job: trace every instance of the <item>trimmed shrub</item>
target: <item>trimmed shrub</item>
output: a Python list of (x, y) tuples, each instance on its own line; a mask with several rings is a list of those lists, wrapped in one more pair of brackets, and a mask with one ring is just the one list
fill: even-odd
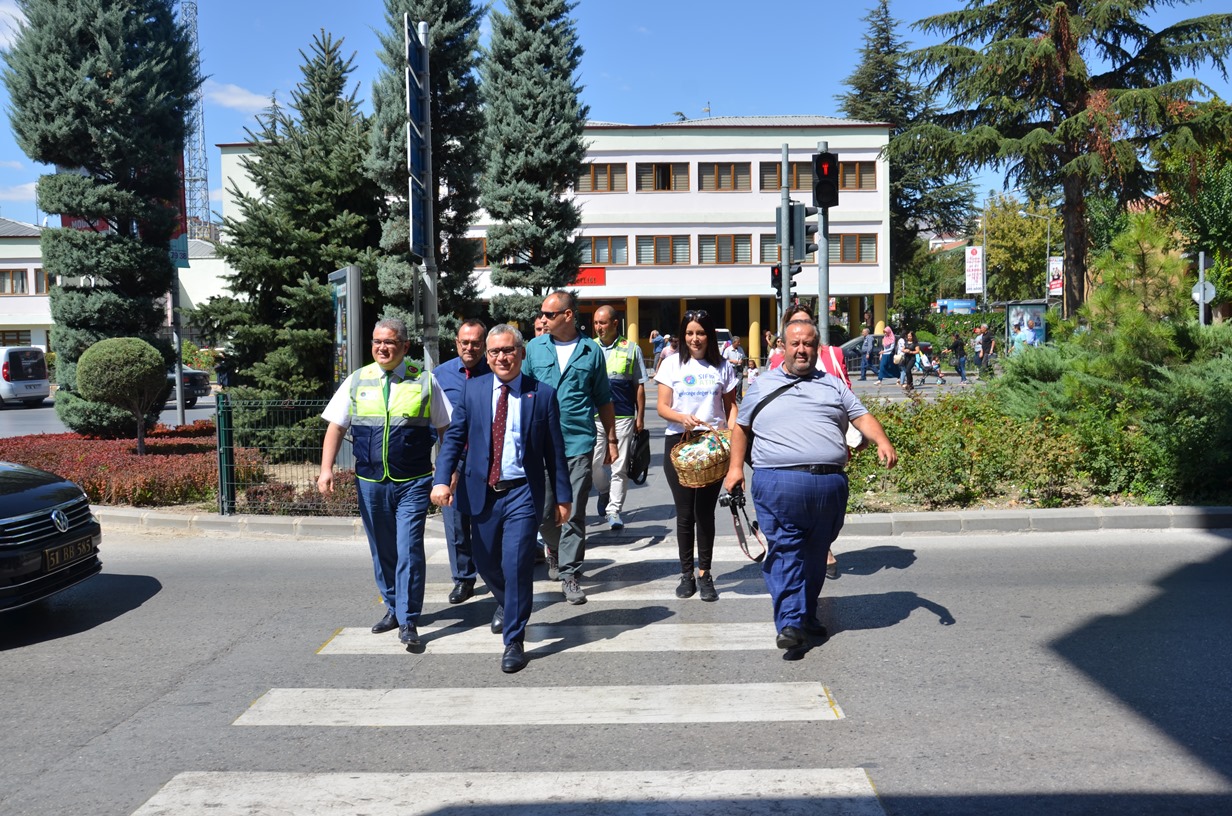
[(78, 360), (76, 370), (76, 389), (83, 399), (94, 403), (105, 404), (128, 412), (135, 426), (138, 456), (145, 453), (146, 414), (154, 407), (163, 405), (166, 389), (166, 372), (162, 355), (152, 346), (139, 338), (121, 337), (102, 340), (89, 347)]

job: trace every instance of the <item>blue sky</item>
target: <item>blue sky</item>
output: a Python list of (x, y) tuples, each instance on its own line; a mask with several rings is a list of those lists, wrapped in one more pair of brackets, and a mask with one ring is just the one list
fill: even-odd
[[(689, 116), (800, 114), (841, 115), (834, 96), (846, 90), (844, 82), (856, 66), (871, 0), (852, 3), (822, 3), (815, 0), (771, 0), (756, 5), (743, 0), (580, 0), (574, 13), (584, 54), (580, 79), (592, 119), (641, 124), (672, 121), (677, 110)], [(377, 31), (385, 30), (382, 0), (199, 0), (199, 39), (203, 58), (206, 140), (209, 149), (211, 190), (217, 210), (221, 184), (216, 144), (239, 141), (274, 91), (282, 100), (300, 79), (301, 53), (321, 29), (344, 39), (344, 52), (356, 54), (353, 79), (366, 106), (372, 81), (379, 71)], [(25, 158), (13, 140), (6, 115), (0, 122), (0, 216), (30, 222), (42, 217), (34, 205), (34, 182), (47, 170)], [(891, 0), (891, 13), (903, 23), (899, 34), (915, 46), (927, 43), (909, 24), (927, 15), (961, 8), (959, 0)], [(1227, 10), (1226, 0), (1202, 0), (1161, 11), (1151, 20), (1156, 29), (1172, 21)], [(0, 0), (0, 46), (11, 42), (16, 0)], [(1232, 85), (1210, 69), (1198, 73), (1223, 99), (1232, 99)], [(980, 178), (980, 192), (1000, 183), (995, 173)], [(0, 86), (0, 107), (8, 111), (7, 93)]]

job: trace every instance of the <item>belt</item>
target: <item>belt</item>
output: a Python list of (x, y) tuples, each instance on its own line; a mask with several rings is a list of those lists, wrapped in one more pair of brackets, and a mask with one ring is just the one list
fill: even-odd
[(843, 474), (845, 470), (844, 466), (823, 464), (816, 464), (812, 465), (805, 465), (774, 467), (769, 469), (789, 471), (804, 472), (816, 475), (832, 475)]
[(528, 481), (526, 477), (512, 479), (500, 480), (493, 485), (489, 485), (489, 490), (495, 493), (500, 494), (505, 493), (515, 488), (525, 485)]

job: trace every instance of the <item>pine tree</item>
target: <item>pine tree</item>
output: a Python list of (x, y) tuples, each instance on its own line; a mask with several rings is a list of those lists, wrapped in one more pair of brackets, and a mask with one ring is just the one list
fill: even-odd
[(991, 165), (1005, 170), (1007, 182), (1034, 193), (1061, 190), (1065, 256), (1065, 313), (1070, 316), (1086, 298), (1088, 240), (1085, 198), (1103, 190), (1113, 190), (1121, 202), (1141, 197), (1155, 185), (1155, 171), (1144, 162), (1143, 147), (1165, 139), (1177, 146), (1191, 146), (1220, 137), (1218, 120), (1194, 101), (1213, 92), (1186, 72), (1208, 63), (1223, 70), (1232, 45), (1232, 14), (1214, 14), (1178, 22), (1156, 33), (1142, 19), (1156, 6), (1175, 6), (1179, 0), (1119, 4), (1045, 0), (972, 0), (963, 9), (923, 19), (915, 25), (925, 32), (949, 35), (947, 42), (915, 52), (920, 67), (935, 74), (929, 90), (951, 101), (952, 109), (939, 118), (939, 125), (920, 127), (916, 134), (938, 160), (952, 159), (960, 171)]
[(384, 252), (378, 264), (378, 285), (387, 303), (386, 312), (400, 316), (411, 326), (416, 257), (412, 257), (409, 247), (404, 30), (404, 13), (408, 13), (412, 26), (423, 20), (429, 24), (430, 78), (430, 111), (432, 126), (433, 185), (438, 192), (434, 207), (434, 252), (438, 268), (438, 304), (443, 338), (454, 330), (458, 318), (473, 314), (478, 296), (474, 276), (477, 247), (464, 236), (477, 215), (479, 194), (476, 168), (481, 165), (483, 115), (479, 97), (477, 69), (479, 60), (478, 33), (482, 10), (470, 0), (385, 0), (387, 31), (378, 35), (382, 45), (380, 56), (385, 68), (374, 83), (371, 146), (365, 165), (366, 171), (381, 187), (391, 204), (382, 226), (381, 247)]
[(158, 346), (169, 364), (175, 359), (169, 343), (156, 337), (164, 320), (162, 301), (170, 290), (174, 272), (168, 246), (177, 220), (181, 181), (179, 175), (192, 96), (201, 81), (187, 31), (175, 19), (171, 0), (92, 0), (69, 4), (47, 0), (18, 0), (27, 21), (12, 48), (3, 54), (6, 66), (2, 76), (11, 98), (10, 120), (18, 144), (31, 159), (68, 170), (39, 178), (37, 189), (38, 207), (47, 212), (74, 215), (93, 225), (93, 230), (45, 230), (41, 239), (44, 268), (55, 284), (50, 293), (58, 374), (57, 414), (69, 428), (90, 434), (125, 435), (136, 431), (134, 417), (112, 406), (83, 399), (75, 392), (77, 359), (95, 342), (110, 337), (138, 337)]
[(929, 121), (934, 112), (924, 89), (913, 81), (907, 62), (907, 43), (897, 36), (898, 21), (891, 16), (888, 0), (880, 0), (864, 19), (867, 27), (859, 65), (847, 79), (850, 92), (836, 96), (844, 115), (855, 120), (890, 123), (889, 167), (890, 215), (890, 268), (892, 277), (905, 273), (919, 255), (916, 242), (921, 230), (928, 229), (940, 233), (956, 233), (967, 225), (973, 198), (971, 185), (947, 175), (944, 166), (915, 150), (913, 141), (900, 137), (910, 127)]
[(329, 273), (353, 263), (363, 269), (367, 312), (375, 315), (376, 263), (383, 203), (381, 190), (359, 170), (368, 152), (369, 126), (346, 82), (353, 69), (353, 59), (342, 60), (341, 41), (322, 31), (313, 41), (310, 54), (303, 54), (302, 80), (292, 93), (288, 109), (276, 104), (258, 117), (258, 129), (248, 131), (253, 153), (242, 162), (257, 192), (248, 196), (232, 186), (242, 217), (224, 219), (225, 241), (218, 246), (218, 253), (234, 271), (226, 280), (235, 297), (211, 299), (193, 318), (194, 323), (231, 338), (241, 386), (254, 386), (258, 393), (240, 391), (240, 395), (312, 398), (326, 396), (333, 386), (333, 310), (327, 280)]
[(482, 181), (481, 204), (493, 220), (486, 239), (493, 285), (531, 293), (495, 297), (490, 308), (497, 318), (529, 319), (547, 292), (569, 285), (577, 278), (582, 250), (571, 239), (581, 223), (581, 212), (568, 196), (587, 154), (582, 132), (589, 109), (579, 101), (580, 87), (575, 80), (582, 54), (574, 23), (569, 14), (575, 4), (564, 0), (507, 0), (508, 13), (491, 12), (492, 38), (482, 69), (487, 165)]

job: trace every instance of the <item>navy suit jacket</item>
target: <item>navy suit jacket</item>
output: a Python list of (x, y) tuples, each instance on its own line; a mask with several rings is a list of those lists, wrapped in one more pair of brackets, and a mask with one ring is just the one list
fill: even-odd
[[(492, 457), (493, 373), (466, 380), (460, 401), (453, 406), (452, 421), (444, 436), (435, 471), (434, 484), (447, 486), (465, 450), (465, 460), (461, 468), (454, 506), (462, 513), (474, 516), (482, 512), (487, 500), (487, 480)], [(551, 387), (523, 373), (520, 378), (521, 431), (523, 436), (523, 466), (536, 508), (543, 506), (545, 477), (553, 479), (556, 497), (567, 497), (572, 495), (555, 393)]]

